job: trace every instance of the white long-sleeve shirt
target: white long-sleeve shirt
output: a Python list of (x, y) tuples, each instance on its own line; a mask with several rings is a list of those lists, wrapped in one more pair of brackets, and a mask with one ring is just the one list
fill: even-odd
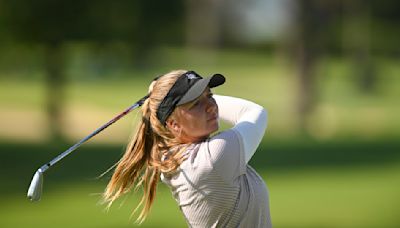
[(243, 151), (245, 155), (245, 159), (246, 163), (251, 159), (262, 139), (267, 125), (267, 113), (265, 109), (261, 106), (257, 104), (238, 98), (233, 98), (225, 96), (213, 95), (216, 101), (219, 108), (219, 117), (223, 120), (233, 125), (234, 125), (232, 129), (236, 131), (241, 137), (243, 144)]
[(232, 128), (215, 135), (203, 142), (190, 145), (187, 150), (188, 158), (180, 166), (177, 172), (172, 175), (161, 175), (162, 181), (170, 187), (172, 193), (185, 217), (189, 227), (271, 227), (268, 190), (262, 178), (247, 164), (256, 150), (264, 134), (267, 123), (267, 114), (265, 109), (252, 102), (237, 98), (214, 95), (218, 106), (220, 119), (232, 124)]

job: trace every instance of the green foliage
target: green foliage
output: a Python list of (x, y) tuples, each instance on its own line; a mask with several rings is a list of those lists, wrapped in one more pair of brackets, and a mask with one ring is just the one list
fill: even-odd
[[(122, 40), (129, 43), (137, 43), (142, 44), (145, 42), (156, 41), (160, 43), (164, 43), (164, 39), (159, 39), (163, 33), (168, 32), (169, 36), (176, 37), (173, 32), (177, 32), (174, 28), (180, 25), (179, 21), (183, 18), (181, 1), (132, 1), (120, 0), (111, 2), (107, 1), (80, 0), (58, 1), (47, 0), (29, 1), (5, 1), (1, 1), (0, 22), (2, 26), (0, 31), (10, 37), (17, 41), (32, 43), (46, 43), (61, 42), (75, 40), (89, 40), (93, 42), (102, 42), (118, 40)], [(155, 28), (165, 28), (163, 29), (153, 29)], [(172, 29), (170, 31), (166, 30), (168, 28)]]

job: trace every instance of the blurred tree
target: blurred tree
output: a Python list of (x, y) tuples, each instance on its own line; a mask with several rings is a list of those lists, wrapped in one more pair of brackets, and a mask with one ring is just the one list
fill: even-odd
[(370, 26), (371, 30), (370, 34), (371, 38), (370, 42), (371, 48), (375, 55), (385, 56), (393, 58), (399, 58), (400, 54), (400, 45), (397, 44), (400, 39), (400, 16), (399, 12), (400, 6), (400, 1), (394, 0), (387, 0), (385, 1), (370, 1), (369, 5), (371, 20)]
[(377, 80), (374, 63), (372, 59), (371, 40), (371, 29), (372, 23), (371, 10), (371, 1), (351, 0), (353, 1), (344, 1), (344, 14), (343, 18), (344, 34), (343, 39), (346, 51), (350, 55), (354, 62), (355, 74), (357, 78), (358, 84), (362, 91), (368, 93), (373, 91)]
[(400, 38), (400, 30), (398, 26), (400, 20), (400, 16), (397, 12), (400, 5), (400, 2), (393, 0), (382, 2), (353, 0), (355, 1), (346, 1), (324, 0), (320, 1), (312, 0), (295, 1), (298, 5), (298, 11), (295, 29), (297, 34), (291, 39), (292, 43), (288, 46), (294, 45), (296, 51), (298, 71), (299, 85), (298, 108), (301, 128), (306, 130), (308, 114), (312, 111), (318, 97), (318, 92), (315, 83), (316, 76), (315, 67), (318, 61), (324, 54), (329, 53), (330, 56), (339, 54), (340, 55), (350, 56), (354, 63), (354, 71), (357, 85), (365, 92), (369, 93), (373, 92), (378, 81), (378, 73), (376, 69), (374, 56), (385, 55), (399, 56), (400, 48), (398, 41)]
[(295, 59), (298, 71), (297, 73), (299, 82), (298, 101), (297, 99), (300, 126), (301, 130), (306, 130), (308, 123), (308, 116), (313, 109), (318, 97), (318, 93), (316, 83), (316, 74), (315, 69), (318, 61), (328, 49), (333, 50), (335, 49), (335, 31), (334, 27), (337, 22), (337, 16), (340, 11), (340, 4), (333, 0), (315, 1), (317, 0), (303, 0), (297, 1), (298, 5), (298, 12), (296, 21), (297, 33), (292, 40), (294, 47), (295, 55)]
[(145, 68), (153, 61), (149, 55), (154, 49), (162, 45), (169, 44), (175, 45), (180, 44), (184, 41), (184, 22), (185, 14), (184, 1), (182, 0), (165, 1), (153, 0), (138, 0), (136, 5), (137, 11), (137, 25), (132, 32), (136, 35), (131, 40), (133, 49), (135, 66), (138, 68)]
[(120, 0), (113, 1), (77, 0), (38, 0), (34, 1), (26, 0), (0, 0), (0, 20), (1, 26), (0, 33), (17, 42), (42, 46), (44, 55), (47, 95), (46, 104), (52, 140), (63, 139), (61, 117), (65, 99), (65, 88), (68, 82), (65, 72), (65, 42), (86, 42), (97, 43), (92, 46), (98, 48), (110, 42), (120, 42), (127, 43), (133, 50), (136, 62), (141, 65), (145, 65), (146, 55), (154, 46), (169, 42), (175, 42), (181, 34), (182, 29), (179, 22), (182, 17), (183, 1), (168, 1), (142, 0), (138, 1)]
[(186, 3), (186, 43), (191, 47), (202, 47), (217, 48), (221, 46), (222, 40), (222, 16), (224, 16), (220, 13), (223, 9), (224, 0), (205, 0), (201, 1), (193, 0), (187, 0)]
[(64, 51), (61, 42), (53, 42), (55, 43), (50, 43), (45, 46), (44, 56), (46, 73), (45, 81), (46, 83), (46, 96), (47, 100), (46, 105), (48, 116), (50, 131), (51, 139), (54, 141), (58, 141), (63, 139), (62, 128), (62, 117), (63, 107), (65, 100), (65, 87), (67, 82), (66, 77), (64, 70), (64, 58), (65, 60)]
[(80, 37), (84, 31), (82, 27), (76, 25), (80, 23), (84, 12), (89, 6), (88, 2), (82, 1), (76, 1), (71, 4), (67, 1), (54, 1), (50, 0), (28, 1), (10, 1), (2, 0), (3, 13), (2, 17), (7, 27), (6, 30), (15, 41), (20, 42), (39, 45), (43, 45), (45, 63), (46, 89), (47, 89), (46, 104), (52, 140), (59, 140), (63, 138), (61, 128), (62, 127), (61, 118), (62, 109), (65, 99), (65, 91), (66, 79), (64, 71), (64, 54), (63, 41), (70, 39)]

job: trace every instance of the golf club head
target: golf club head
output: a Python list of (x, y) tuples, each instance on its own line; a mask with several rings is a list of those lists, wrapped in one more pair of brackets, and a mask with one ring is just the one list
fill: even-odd
[(39, 201), (41, 197), (42, 193), (43, 179), (43, 171), (42, 173), (39, 169), (34, 175), (28, 190), (27, 197), (32, 201)]

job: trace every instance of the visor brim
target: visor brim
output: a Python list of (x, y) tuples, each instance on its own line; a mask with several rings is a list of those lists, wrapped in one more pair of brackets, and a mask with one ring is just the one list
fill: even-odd
[(200, 96), (204, 91), (207, 87), (212, 88), (216, 87), (225, 83), (225, 78), (223, 75), (219, 74), (213, 74), (215, 75), (205, 78), (201, 79), (194, 84), (186, 93), (181, 99), (178, 103), (177, 105), (180, 105), (185, 104), (194, 100)]

